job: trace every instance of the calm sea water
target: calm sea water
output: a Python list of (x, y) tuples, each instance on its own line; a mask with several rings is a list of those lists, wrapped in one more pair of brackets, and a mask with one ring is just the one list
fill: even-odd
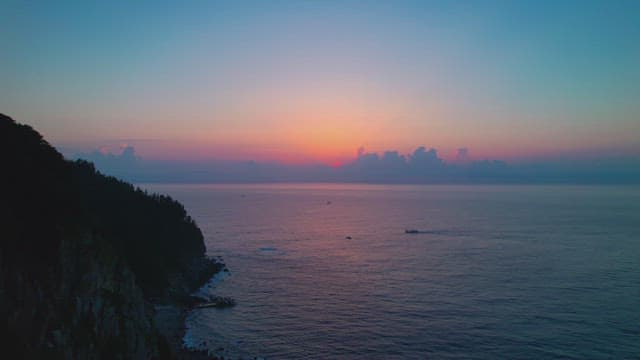
[[(193, 346), (206, 348), (231, 358), (261, 356), (270, 359), (316, 359), (531, 358), (640, 358), (640, 187), (590, 186), (384, 186), (372, 185), (285, 184), (279, 185), (144, 185), (148, 189), (169, 194), (182, 202), (203, 230), (209, 254), (224, 258), (231, 275), (205, 291), (237, 299), (235, 308), (196, 310), (189, 315), (186, 341)], [(405, 234), (404, 229), (420, 229), (420, 234)]]

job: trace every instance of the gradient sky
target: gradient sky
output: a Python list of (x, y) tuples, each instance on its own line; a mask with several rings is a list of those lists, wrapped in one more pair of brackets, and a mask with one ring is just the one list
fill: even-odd
[(397, 150), (406, 154), (421, 145), (437, 148), (444, 159), (454, 159), (456, 148), (467, 147), (474, 158), (524, 159), (548, 156), (590, 156), (604, 154), (640, 154), (640, 1), (197, 1), (181, 2), (105, 1), (99, 4), (87, 1), (3, 1), (0, 17), (0, 111), (34, 127), (58, 147), (82, 150), (133, 145), (144, 158), (177, 160), (222, 159), (272, 160), (290, 163), (319, 162), (331, 164), (353, 159), (359, 146), (371, 151)]

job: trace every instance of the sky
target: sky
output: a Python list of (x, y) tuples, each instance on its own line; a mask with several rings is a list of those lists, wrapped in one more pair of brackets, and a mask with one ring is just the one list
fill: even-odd
[(407, 161), (418, 148), (437, 149), (437, 158), (451, 165), (463, 161), (501, 160), (510, 164), (621, 159), (638, 159), (640, 148), (640, 1), (118, 1), (8, 1), (4, 1), (0, 13), (0, 111), (37, 129), (65, 154), (121, 154), (131, 147), (139, 159), (176, 164), (246, 161), (304, 167), (314, 165), (337, 167), (351, 165), (364, 155), (395, 151)]

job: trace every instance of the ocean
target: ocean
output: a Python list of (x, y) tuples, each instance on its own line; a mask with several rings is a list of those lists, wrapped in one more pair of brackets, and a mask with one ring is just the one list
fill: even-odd
[(209, 256), (221, 256), (230, 271), (201, 290), (212, 295), (233, 297), (238, 303), (233, 309), (197, 309), (188, 315), (185, 342), (193, 348), (207, 349), (226, 358), (305, 359), (475, 359), (585, 359), (640, 358), (640, 188), (631, 186), (521, 185), (381, 185), (335, 184), (180, 185), (144, 184), (144, 188), (169, 195), (182, 202), (203, 231)]

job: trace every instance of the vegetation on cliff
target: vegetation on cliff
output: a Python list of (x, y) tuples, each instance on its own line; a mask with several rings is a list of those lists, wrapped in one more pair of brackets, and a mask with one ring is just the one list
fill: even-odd
[(68, 162), (31, 127), (18, 124), (7, 116), (0, 114), (0, 165), (2, 169), (0, 193), (0, 338), (6, 345), (2, 351), (10, 351), (22, 357), (101, 358), (143, 358), (168, 356), (163, 340), (154, 327), (148, 299), (179, 295), (184, 296), (220, 268), (206, 259), (202, 233), (181, 204), (166, 196), (150, 194), (118, 179), (100, 174), (90, 162)]

